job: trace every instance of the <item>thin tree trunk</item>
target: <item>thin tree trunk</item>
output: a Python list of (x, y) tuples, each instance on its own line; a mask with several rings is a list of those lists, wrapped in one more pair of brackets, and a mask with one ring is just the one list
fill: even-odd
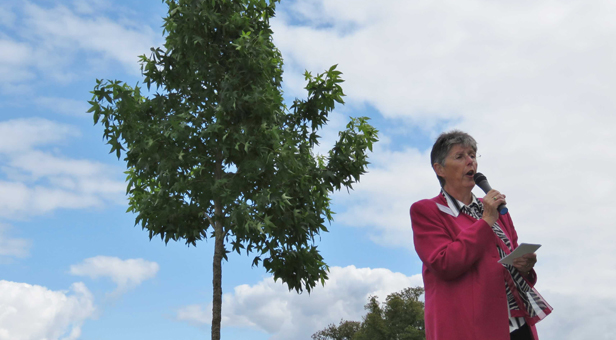
[[(224, 246), (222, 222), (218, 220), (215, 223), (215, 244), (213, 264), (213, 304), (212, 317), (211, 340), (220, 340), (221, 326), (222, 295), (222, 262), (224, 250)], [(219, 210), (217, 206), (215, 210)]]
[[(224, 247), (224, 242), (223, 219), (221, 202), (217, 200), (214, 201), (215, 209), (214, 229), (215, 243), (213, 262), (213, 303), (212, 316), (211, 339), (214, 340), (220, 340), (221, 336), (221, 321), (222, 299), (222, 261), (225, 250)], [(223, 172), (222, 167), (222, 155), (220, 151), (217, 154), (215, 174), (216, 179), (218, 180), (222, 179)]]

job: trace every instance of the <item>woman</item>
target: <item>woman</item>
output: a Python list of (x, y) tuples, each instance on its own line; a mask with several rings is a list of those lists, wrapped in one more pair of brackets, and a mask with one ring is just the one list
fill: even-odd
[(516, 232), (509, 214), (499, 215), (497, 207), (506, 202), (505, 196), (496, 190), (490, 190), (482, 200), (478, 200), (471, 191), (475, 185), (473, 177), (477, 171), (476, 142), (470, 135), (460, 131), (452, 131), (440, 135), (432, 148), (431, 163), (442, 188), (441, 193), (436, 197), (419, 201), (411, 206), (410, 212), (416, 251), (423, 263), (423, 274), (425, 293), (425, 323), (427, 340), (502, 340), (519, 339), (538, 340), (535, 324), (553, 310), (533, 287), (536, 281), (536, 274), (533, 268), (536, 261), (536, 254), (529, 254), (515, 260), (513, 266), (500, 264), (498, 260), (504, 257), (518, 246)]

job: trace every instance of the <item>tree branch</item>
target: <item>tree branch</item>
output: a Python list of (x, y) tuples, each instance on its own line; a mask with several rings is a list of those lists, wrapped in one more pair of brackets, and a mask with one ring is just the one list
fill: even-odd
[(207, 214), (204, 214), (207, 218), (211, 226), (214, 227), (214, 222), (211, 217)]

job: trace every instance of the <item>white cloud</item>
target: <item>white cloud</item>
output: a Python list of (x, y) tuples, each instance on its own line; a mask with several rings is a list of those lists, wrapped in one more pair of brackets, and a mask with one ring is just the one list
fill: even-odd
[(20, 153), (36, 147), (52, 143), (57, 143), (65, 140), (70, 137), (79, 136), (79, 132), (77, 128), (72, 126), (58, 123), (49, 120), (38, 118), (30, 118), (26, 119), (17, 119), (5, 121), (0, 121), (0, 153)]
[[(88, 72), (102, 66), (118, 63), (135, 76), (139, 74), (138, 55), (148, 54), (151, 47), (160, 45), (161, 39), (152, 28), (146, 25), (136, 25), (133, 20), (116, 20), (111, 18), (111, 14), (104, 10), (110, 7), (101, 1), (90, 2), (74, 1), (72, 7), (57, 5), (48, 8), (26, 1), (19, 3), (19, 12), (6, 9), (0, 11), (0, 19), (5, 19), (8, 27), (18, 20), (22, 25), (17, 38), (0, 34), (0, 89), (7, 94), (15, 93), (26, 94), (34, 84), (33, 80), (50, 79), (54, 82), (63, 84), (75, 80), (78, 74)], [(75, 104), (64, 101), (63, 105), (70, 105), (71, 111)], [(87, 66), (85, 70), (75, 66)], [(18, 18), (15, 13), (20, 13)]]
[[(418, 119), (448, 118), (472, 115), (479, 116), (512, 101), (523, 102), (530, 100), (556, 105), (574, 101), (576, 108), (586, 107), (587, 102), (575, 100), (590, 95), (602, 102), (610, 99), (597, 94), (610, 92), (599, 80), (614, 78), (610, 58), (613, 41), (604, 38), (616, 29), (608, 14), (614, 5), (609, 2), (598, 2), (591, 9), (583, 0), (563, 4), (550, 1), (537, 3), (491, 3), (487, 6), (481, 1), (414, 2), (390, 1), (385, 4), (363, 1), (333, 0), (329, 1), (313, 1), (320, 9), (317, 19), (307, 16), (308, 25), (289, 25), (288, 17), (302, 12), (302, 4), (281, 7), (278, 20), (274, 21), (275, 39), (289, 64), (317, 71), (337, 62), (345, 75), (345, 89), (351, 100), (370, 102), (386, 116), (411, 116)], [(581, 90), (576, 97), (562, 97), (563, 92), (580, 86)], [(287, 72), (286, 76), (297, 74), (298, 69)], [(576, 15), (582, 11), (588, 15)]]
[[(388, 294), (413, 286), (423, 285), (420, 275), (408, 276), (382, 268), (373, 269), (350, 266), (342, 268), (333, 266), (325, 286), (317, 286), (310, 295), (289, 292), (287, 286), (270, 278), (265, 279), (253, 286), (243, 285), (235, 287), (234, 292), (223, 295), (222, 320), (223, 327), (249, 327), (263, 331), (272, 335), (271, 339), (304, 339), (331, 323), (336, 323), (342, 319), (360, 321), (364, 311), (363, 306), (367, 303), (369, 296), (378, 296), (382, 302)], [(198, 325), (211, 323), (211, 304), (205, 308), (200, 305), (192, 305), (181, 308), (177, 314), (177, 319)]]
[[(469, 131), (479, 142), (479, 170), (485, 173), (494, 187), (507, 194), (510, 210), (521, 240), (545, 245), (538, 252), (539, 289), (551, 292), (556, 311), (538, 326), (543, 339), (579, 339), (556, 330), (559, 325), (574, 321), (575, 333), (589, 338), (608, 339), (590, 318), (573, 321), (568, 315), (596, 315), (595, 310), (604, 311), (606, 320), (616, 318), (616, 301), (612, 283), (616, 277), (616, 269), (610, 261), (616, 257), (616, 249), (608, 242), (616, 236), (610, 217), (613, 209), (611, 195), (616, 188), (613, 171), (616, 167), (615, 100), (612, 92), (616, 85), (614, 58), (616, 26), (609, 14), (616, 10), (616, 3), (605, 1), (594, 2), (592, 7), (585, 1), (557, 2), (489, 2), (472, 0), (435, 2), (314, 0), (280, 7), (274, 26), (276, 42), (281, 49), (287, 66), (286, 77), (295, 77), (302, 69), (319, 70), (337, 62), (346, 80), (344, 87), (350, 104), (369, 103), (387, 118), (397, 117), (434, 136), (443, 124)], [(352, 193), (335, 196), (347, 210), (337, 216), (336, 222), (369, 229), (378, 244), (393, 246), (412, 246), (408, 210), (411, 203), (438, 194), (438, 184), (429, 164), (428, 151), (411, 148), (394, 148), (384, 144), (372, 155), (370, 171)], [(303, 24), (288, 23), (291, 16), (304, 18)], [(304, 6), (321, 9), (317, 16), (306, 10)], [(564, 303), (567, 298), (578, 302)], [(289, 91), (300, 91), (292, 85)]]
[(117, 257), (99, 256), (86, 259), (80, 263), (70, 267), (70, 273), (79, 276), (86, 276), (95, 279), (103, 277), (109, 277), (117, 286), (112, 295), (118, 295), (136, 287), (146, 280), (153, 278), (159, 270), (159, 265), (155, 262), (147, 261), (143, 259), (131, 259), (123, 260)]
[(616, 310), (616, 304), (614, 300), (593, 297), (591, 298), (574, 294), (564, 294), (552, 293), (548, 291), (542, 295), (550, 300), (551, 305), (555, 308), (554, 315), (548, 317), (537, 326), (540, 339), (565, 339), (570, 340), (583, 339), (611, 340), (616, 338), (616, 330), (612, 327), (614, 319), (614, 310)]
[(154, 46), (156, 33), (148, 26), (129, 26), (120, 24), (106, 17), (99, 15), (95, 17), (79, 16), (70, 9), (61, 5), (48, 9), (29, 3), (25, 5), (26, 17), (25, 23), (33, 36), (42, 41), (48, 41), (47, 45), (55, 51), (59, 49), (67, 49), (73, 53), (78, 49), (95, 53), (111, 60), (119, 61), (131, 72), (138, 70), (138, 56), (148, 52), (150, 47)]
[(79, 339), (81, 332), (81, 328), (85, 320), (93, 317), (95, 312), (92, 295), (83, 283), (79, 282), (72, 285), (69, 293), (65, 291), (53, 291), (41, 286), (0, 280), (0, 340), (38, 340), (42, 339), (55, 340), (61, 339), (68, 340)]
[(30, 47), (26, 44), (4, 39), (5, 40), (0, 40), (0, 61), (3, 65), (10, 67), (24, 62), (30, 60), (32, 51)]
[(84, 101), (64, 98), (52, 97), (40, 97), (36, 99), (36, 103), (41, 106), (57, 113), (73, 116), (82, 117), (89, 117), (89, 114), (86, 114), (90, 106)]
[(335, 203), (347, 208), (336, 215), (335, 222), (352, 227), (362, 227), (368, 229), (371, 237), (376, 243), (386, 246), (398, 246), (413, 249), (409, 216), (409, 207), (416, 199), (434, 196), (438, 189), (438, 183), (435, 188), (436, 177), (429, 171), (424, 170), (429, 167), (429, 158), (426, 154), (410, 148), (402, 151), (391, 151), (385, 146), (378, 143), (370, 157), (371, 166), (368, 174), (361, 178), (361, 182), (354, 186), (354, 190), (348, 195), (346, 191), (335, 194)]
[[(38, 179), (45, 177), (67, 176), (79, 179), (91, 177), (98, 175), (101, 170), (101, 164), (86, 160), (80, 160), (58, 157), (48, 153), (35, 150), (13, 156), (10, 162), (10, 166), (16, 169), (27, 173), (31, 175), (33, 179)], [(46, 164), (41, 168), (40, 164)], [(96, 189), (104, 190), (102, 187)]]
[(74, 8), (77, 13), (84, 14), (94, 14), (98, 11), (102, 10), (107, 9), (111, 6), (111, 3), (104, 0), (74, 0), (73, 2)]
[(75, 127), (39, 118), (19, 119), (0, 122), (0, 170), (6, 174), (6, 179), (0, 180), (0, 216), (12, 218), (48, 213), (58, 209), (75, 209), (100, 207), (106, 204), (124, 202), (125, 183), (113, 178), (111, 169), (104, 164), (87, 160), (80, 160), (63, 157), (40, 149), (51, 145), (65, 142), (70, 137), (79, 136), (79, 131)]
[(5, 38), (6, 39), (0, 39), (0, 71), (3, 76), (3, 81), (27, 80), (31, 76), (24, 71), (14, 73), (16, 67), (32, 61), (32, 49), (28, 44), (16, 42)]
[(51, 212), (57, 209), (80, 209), (98, 207), (103, 206), (106, 202), (102, 199), (101, 195), (95, 194), (90, 194), (53, 187), (38, 186), (30, 187), (22, 183), (0, 181), (0, 216), (7, 218), (17, 218), (47, 213)]
[(35, 77), (35, 73), (25, 65), (32, 62), (32, 47), (26, 43), (22, 43), (3, 38), (0, 35), (0, 88), (5, 92), (17, 92), (20, 88), (17, 84), (30, 81)]
[(11, 226), (4, 224), (0, 224), (0, 256), (18, 257), (19, 258), (27, 257), (29, 254), (29, 250), (31, 246), (31, 241), (24, 239), (14, 238), (7, 236), (7, 231), (11, 229)]

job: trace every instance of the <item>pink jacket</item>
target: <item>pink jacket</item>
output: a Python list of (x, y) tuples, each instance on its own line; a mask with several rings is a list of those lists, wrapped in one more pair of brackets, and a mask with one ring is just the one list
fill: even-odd
[[(415, 249), (423, 263), (422, 269), (425, 291), (425, 314), (426, 340), (509, 340), (508, 308), (505, 287), (505, 272), (502, 265), (498, 263), (499, 257), (496, 245), (499, 239), (483, 219), (477, 220), (463, 213), (456, 217), (440, 210), (436, 202), (447, 208), (447, 202), (441, 194), (431, 199), (422, 200), (413, 204), (410, 209)], [(509, 214), (500, 216), (498, 222), (512, 243), (514, 248), (518, 246), (516, 232)], [(535, 340), (538, 340), (536, 328), (531, 326)], [(532, 277), (536, 278), (534, 271)]]

